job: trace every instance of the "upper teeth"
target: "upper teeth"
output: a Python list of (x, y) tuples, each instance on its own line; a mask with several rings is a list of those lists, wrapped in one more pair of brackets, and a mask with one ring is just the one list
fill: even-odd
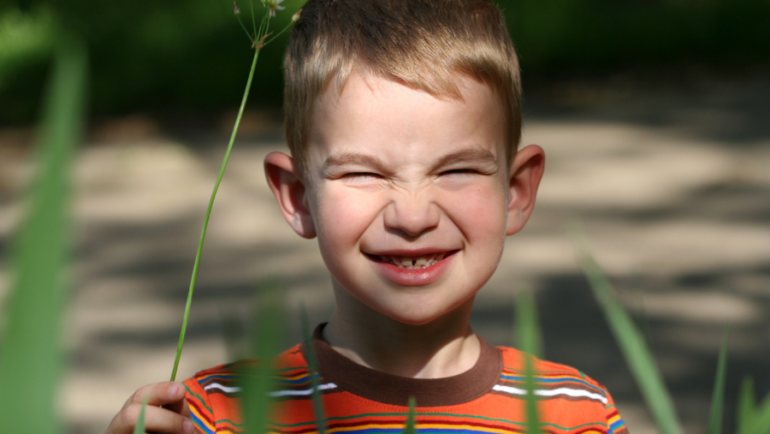
[(387, 262), (395, 265), (401, 268), (408, 269), (417, 269), (430, 267), (445, 257), (445, 253), (437, 253), (439, 254), (434, 254), (417, 257), (383, 255), (378, 257), (384, 262)]

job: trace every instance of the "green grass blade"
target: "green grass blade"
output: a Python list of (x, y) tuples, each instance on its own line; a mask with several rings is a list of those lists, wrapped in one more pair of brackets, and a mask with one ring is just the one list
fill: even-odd
[(133, 434), (145, 434), (145, 413), (147, 405), (148, 399), (147, 395), (144, 397), (142, 405)]
[(3, 432), (55, 433), (60, 431), (55, 405), (60, 372), (63, 364), (59, 345), (62, 313), (64, 308), (66, 287), (64, 272), (68, 256), (67, 217), (69, 194), (69, 169), (74, 150), (81, 140), (85, 114), (85, 97), (87, 81), (87, 55), (84, 43), (72, 35), (63, 32), (59, 36), (52, 77), (46, 94), (39, 146), (38, 172), (27, 217), (16, 241), (14, 283), (6, 301), (3, 317), (6, 322), (0, 350), (0, 419), (3, 425)]
[(312, 393), (312, 397), (316, 422), (318, 430), (318, 434), (326, 434), (326, 422), (325, 413), (319, 387), (319, 375), (317, 364), (317, 360), (307, 313), (304, 303), (301, 307), (301, 318), (303, 334), (309, 364)]
[(613, 288), (603, 271), (590, 252), (584, 231), (578, 224), (573, 224), (570, 230), (578, 256), (578, 260), (601, 307), (608, 323), (648, 406), (662, 434), (682, 434), (682, 429), (673, 404), (652, 356), (643, 337), (617, 298)]
[(285, 309), (283, 283), (276, 281), (271, 281), (266, 283), (257, 300), (258, 305), (255, 328), (253, 335), (252, 352), (259, 360), (255, 369), (244, 369), (240, 374), (243, 390), (242, 405), (247, 434), (262, 434), (266, 432), (271, 402), (269, 395), (274, 386), (272, 381), (273, 371), (273, 360), (279, 349), (280, 338), (283, 334), (282, 326), (285, 322)]
[(536, 386), (534, 360), (533, 356), (541, 353), (541, 341), (537, 318), (536, 306), (533, 295), (528, 291), (516, 297), (516, 312), (518, 335), (520, 350), (524, 352), (525, 389), (527, 393), (525, 401), (526, 429), (526, 434), (540, 434), (540, 420), (537, 399), (535, 392)]
[(535, 392), (536, 387), (534, 373), (534, 360), (531, 354), (525, 353), (525, 388), (527, 393), (525, 401), (526, 405), (526, 434), (540, 434), (540, 422), (537, 399)]
[(745, 426), (745, 430), (742, 425), (741, 427), (740, 433), (753, 434), (770, 434), (770, 395), (767, 395), (763, 401), (760, 407), (754, 410), (749, 422)]
[(740, 434), (747, 434), (746, 430), (752, 423), (756, 412), (756, 408), (754, 386), (754, 382), (752, 377), (748, 376), (743, 379), (739, 397), (737, 413), (737, 432)]
[(542, 359), (544, 354), (542, 335), (539, 325), (537, 313), (537, 309), (534, 297), (531, 292), (526, 292), (516, 297), (516, 312), (518, 335), (518, 342), (519, 349)]
[(407, 416), (404, 429), (403, 434), (416, 434), (416, 399), (414, 396), (410, 396), (408, 400), (408, 409)]
[(172, 371), (170, 381), (175, 381), (179, 363), (182, 353), (191, 304), (193, 296), (203, 247), (209, 221), (215, 199), (235, 141), (245, 107), (250, 91), (260, 51), (256, 49), (241, 103), (221, 167), (210, 198), (207, 209), (196, 254), (183, 317), (183, 321), (178, 342), (178, 346)]
[(720, 350), (711, 407), (707, 431), (707, 434), (721, 434), (724, 404), (724, 396), (726, 375), (728, 347), (729, 331), (725, 329), (722, 345)]

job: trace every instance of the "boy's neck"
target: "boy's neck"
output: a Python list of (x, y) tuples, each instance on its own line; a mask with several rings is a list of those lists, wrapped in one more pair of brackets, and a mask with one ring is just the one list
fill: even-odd
[(337, 298), (337, 309), (323, 331), (323, 337), (338, 353), (361, 365), (390, 374), (413, 378), (443, 378), (461, 374), (474, 366), (480, 356), (480, 341), (470, 328), (469, 319), (473, 298), (448, 314), (427, 324), (416, 326), (402, 323), (380, 314), (343, 291), (335, 291)]

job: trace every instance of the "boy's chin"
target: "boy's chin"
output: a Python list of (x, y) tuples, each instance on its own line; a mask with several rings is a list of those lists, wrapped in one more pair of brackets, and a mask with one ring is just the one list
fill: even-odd
[(473, 296), (470, 299), (453, 307), (443, 305), (427, 306), (424, 304), (417, 304), (409, 306), (405, 308), (394, 308), (376, 309), (382, 315), (394, 321), (407, 326), (424, 326), (435, 323), (442, 323), (447, 320), (452, 321), (456, 321), (461, 317), (467, 316), (467, 311), (472, 306)]
[(415, 295), (399, 294), (392, 297), (383, 297), (382, 293), (378, 294), (354, 293), (347, 290), (334, 279), (335, 295), (337, 302), (337, 309), (344, 317), (355, 318), (368, 322), (379, 322), (377, 318), (386, 322), (391, 321), (409, 326), (422, 326), (447, 320), (456, 321), (462, 317), (467, 317), (472, 307), (475, 293), (457, 297), (462, 299), (450, 301), (451, 297), (444, 293), (439, 293)]
[(423, 326), (427, 325), (436, 321), (444, 316), (438, 315), (426, 315), (422, 314), (406, 315), (400, 314), (398, 315), (387, 315), (390, 319), (401, 324), (408, 326), (415, 326), (413, 327)]

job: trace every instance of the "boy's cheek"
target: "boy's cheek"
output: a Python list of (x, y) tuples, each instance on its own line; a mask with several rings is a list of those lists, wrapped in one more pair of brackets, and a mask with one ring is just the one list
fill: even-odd
[(316, 226), (318, 230), (319, 239), (330, 248), (335, 249), (357, 243), (357, 239), (364, 233), (377, 217), (378, 202), (376, 198), (370, 195), (340, 192), (341, 191), (325, 191), (325, 195), (321, 196), (317, 207)]
[(471, 189), (466, 189), (460, 192), (450, 192), (444, 193), (447, 197), (442, 200), (444, 210), (450, 218), (463, 228), (465, 233), (482, 233), (488, 231), (496, 233), (504, 230), (507, 213), (507, 203), (505, 192), (497, 186), (487, 185)]

